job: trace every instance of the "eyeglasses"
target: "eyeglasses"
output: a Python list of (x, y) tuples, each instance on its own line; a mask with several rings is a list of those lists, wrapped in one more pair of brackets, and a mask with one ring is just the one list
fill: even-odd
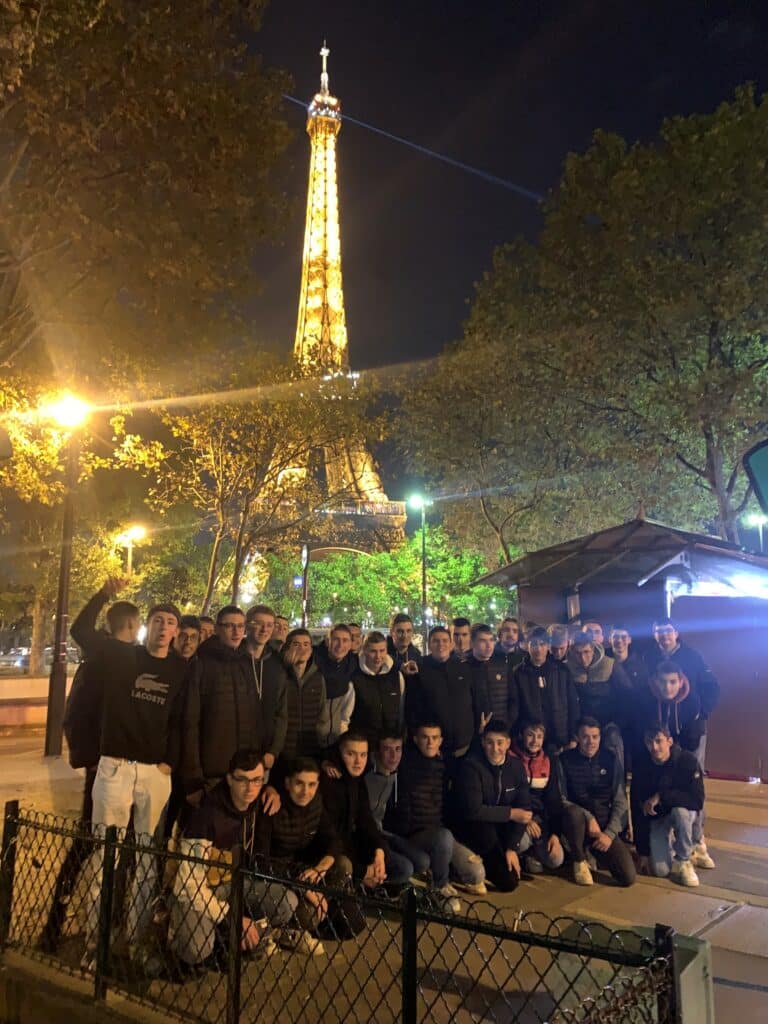
[(232, 780), (237, 783), (243, 786), (252, 786), (256, 787), (264, 785), (264, 777), (262, 776), (255, 778), (244, 777), (236, 775), (232, 775)]

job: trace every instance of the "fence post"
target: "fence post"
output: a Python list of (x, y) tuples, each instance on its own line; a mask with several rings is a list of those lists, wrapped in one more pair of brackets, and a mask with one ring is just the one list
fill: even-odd
[[(677, 1001), (677, 989), (678, 973), (677, 956), (674, 942), (675, 932), (672, 927), (656, 923), (654, 936), (657, 955), (665, 958), (668, 963), (668, 988), (666, 993), (659, 992), (657, 997), (658, 1017), (659, 1024), (677, 1024), (679, 1017)], [(664, 1014), (664, 1002), (666, 1006), (666, 1014)]]
[(242, 954), (241, 950), (244, 895), (244, 882), (242, 864), (242, 846), (238, 844), (232, 848), (232, 871), (230, 893), (229, 930), (226, 1024), (238, 1024), (240, 1017), (241, 973)]
[(402, 972), (401, 976), (402, 992), (402, 1024), (417, 1024), (417, 895), (412, 885), (405, 890), (403, 902), (402, 931)]
[(116, 853), (117, 847), (117, 826), (107, 826), (104, 838), (104, 844), (101, 889), (99, 906), (94, 991), (94, 997), (99, 1000), (105, 999), (107, 991), (107, 974), (109, 970), (111, 931), (114, 898)]
[(11, 926), (18, 828), (19, 800), (12, 800), (5, 803), (5, 814), (0, 859), (0, 949), (4, 948), (7, 942)]

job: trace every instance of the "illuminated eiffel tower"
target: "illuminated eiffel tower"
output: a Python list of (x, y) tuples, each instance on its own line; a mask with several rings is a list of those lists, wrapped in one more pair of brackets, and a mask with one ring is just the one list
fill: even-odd
[[(306, 129), (311, 141), (311, 151), (302, 273), (294, 356), (298, 371), (305, 377), (329, 378), (338, 375), (350, 376), (347, 333), (342, 281), (336, 152), (337, 137), (341, 127), (341, 107), (338, 99), (329, 92), (327, 62), (329, 51), (325, 43), (320, 52), (322, 63), (320, 90), (309, 103)], [(331, 500), (340, 535), (356, 534), (355, 542), (374, 547), (388, 547), (402, 539), (405, 520), (405, 503), (388, 500), (371, 453), (360, 443), (343, 442), (324, 450), (324, 470), (326, 491), (330, 498), (343, 494), (342, 500)], [(339, 516), (349, 516), (344, 527)]]

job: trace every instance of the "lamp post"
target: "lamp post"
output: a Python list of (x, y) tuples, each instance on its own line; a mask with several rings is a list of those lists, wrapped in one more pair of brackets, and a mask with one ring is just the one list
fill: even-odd
[(129, 527), (116, 538), (117, 543), (121, 546), (126, 548), (126, 573), (129, 578), (132, 574), (133, 568), (133, 549), (134, 543), (138, 543), (146, 537), (147, 531), (145, 527), (139, 524), (135, 524)]
[(768, 524), (768, 516), (762, 513), (753, 513), (744, 518), (747, 525), (752, 527), (756, 527), (758, 531), (760, 551), (761, 555), (764, 551), (763, 542), (763, 530), (765, 525)]
[(426, 509), (433, 503), (430, 499), (418, 494), (410, 497), (407, 503), (410, 508), (421, 513), (421, 566), (422, 574), (421, 597), (422, 619), (422, 653), (427, 654), (427, 557), (426, 534)]
[(49, 680), (45, 743), (44, 754), (48, 756), (59, 756), (62, 751), (62, 738), (66, 695), (67, 663), (68, 603), (74, 524), (74, 492), (76, 488), (80, 446), (77, 430), (85, 422), (90, 410), (85, 402), (69, 394), (56, 403), (39, 410), (39, 419), (51, 421), (68, 433), (66, 444), (66, 461), (62, 532), (52, 665)]

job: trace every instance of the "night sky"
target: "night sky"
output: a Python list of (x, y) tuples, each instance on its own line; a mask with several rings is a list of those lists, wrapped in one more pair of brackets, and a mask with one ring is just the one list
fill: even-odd
[[(711, 4), (705, 0), (567, 0), (537, 3), (533, 0), (409, 0), (342, 0), (325, 5), (297, 0), (272, 0), (256, 42), (266, 64), (285, 68), (294, 78), (293, 95), (308, 102), (319, 86), (320, 45), (328, 37), (330, 90), (340, 98), (344, 113), (542, 194), (557, 184), (566, 153), (585, 150), (596, 127), (616, 132), (631, 140), (652, 140), (664, 116), (710, 111), (741, 83), (752, 79), (760, 92), (768, 91), (768, 4), (761, 0)], [(344, 282), (352, 366), (359, 369), (436, 355), (447, 342), (460, 338), (474, 284), (489, 265), (493, 247), (522, 233), (534, 238), (540, 223), (538, 204), (346, 122), (339, 137), (339, 180)], [(254, 341), (287, 352), (295, 333), (309, 150), (302, 110), (288, 103), (285, 114), (298, 131), (281, 169), (281, 185), (295, 206), (282, 246), (258, 253), (256, 270), (263, 289), (255, 301)]]

